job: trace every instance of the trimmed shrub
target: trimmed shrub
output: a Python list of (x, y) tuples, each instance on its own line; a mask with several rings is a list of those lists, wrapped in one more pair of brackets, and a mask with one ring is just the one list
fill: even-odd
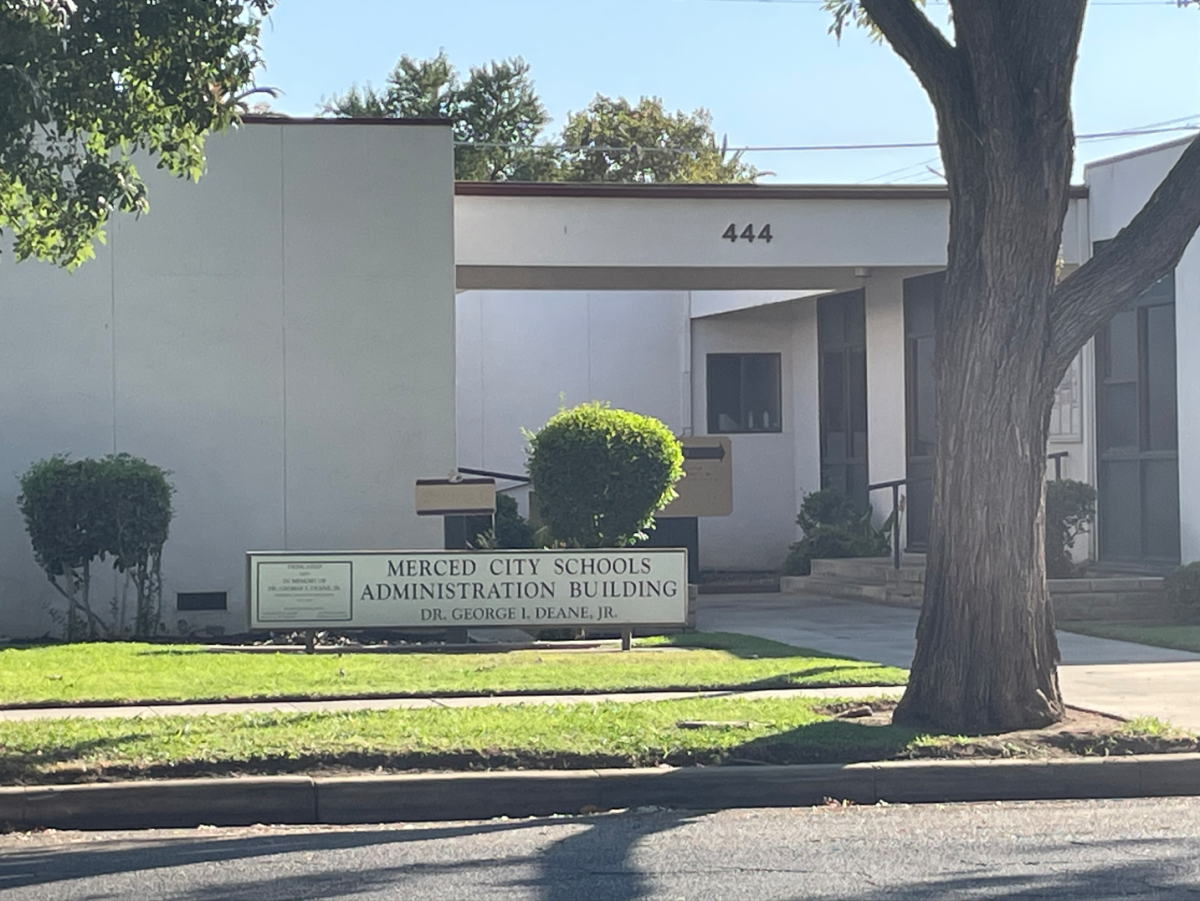
[(1200, 625), (1200, 560), (1177, 568), (1164, 578), (1164, 589), (1166, 604), (1174, 622), (1183, 625)]
[[(60, 454), (35, 463), (20, 479), (21, 494), (18, 499), (37, 563), (68, 604), (62, 627), (68, 640), (120, 637), (130, 633), (137, 638), (147, 638), (161, 630), (161, 554), (170, 529), (172, 489), (163, 470), (127, 453), (74, 461)], [(124, 597), (113, 598), (107, 617), (91, 606), (91, 561), (110, 558), (116, 571), (126, 574), (135, 591), (135, 606), (131, 622)]]
[(672, 485), (682, 476), (682, 446), (667, 427), (657, 419), (593, 402), (560, 411), (538, 432), (530, 437), (528, 468), (542, 520), (556, 540), (583, 547), (625, 547), (652, 525), (654, 514), (677, 496)]
[(1073, 562), (1070, 551), (1077, 537), (1087, 532), (1095, 517), (1097, 493), (1094, 487), (1086, 483), (1067, 479), (1050, 481), (1046, 483), (1045, 558), (1048, 578), (1070, 578), (1078, 574), (1079, 567)]
[(803, 539), (791, 545), (782, 567), (785, 575), (810, 575), (812, 559), (825, 559), (884, 556), (889, 552), (890, 545), (886, 531), (873, 527), (871, 509), (861, 507), (843, 491), (831, 487), (805, 495), (796, 521), (804, 531)]

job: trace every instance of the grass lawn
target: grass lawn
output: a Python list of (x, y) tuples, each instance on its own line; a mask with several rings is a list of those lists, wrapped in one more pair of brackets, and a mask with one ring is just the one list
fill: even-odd
[(249, 699), (383, 695), (491, 694), (518, 692), (578, 692), (640, 689), (767, 688), (905, 684), (906, 671), (873, 663), (842, 659), (761, 639), (725, 633), (695, 633), (640, 641), (634, 652), (545, 650), (481, 653), (322, 654), (272, 653), (208, 653), (200, 646), (105, 643), (54, 645), (0, 650), (0, 704)]
[(1108, 638), (1200, 653), (1200, 625), (1154, 625), (1136, 622), (1081, 621), (1063, 623), (1058, 626), (1063, 630), (1103, 638)]
[[(818, 700), (696, 699), (675, 701), (377, 711), (311, 714), (263, 714), (144, 718), (135, 720), (63, 719), (0, 723), (0, 782), (72, 781), (90, 777), (184, 776), (260, 772), (275, 773), (346, 767), (357, 769), (459, 769), (679, 765), (723, 762), (733, 757), (782, 763), (879, 759), (901, 754), (919, 736), (914, 731), (891, 727), (869, 728), (817, 713)], [(680, 727), (681, 720), (712, 724), (699, 728)]]
[(0, 783), (28, 784), (116, 779), (308, 772), (562, 768), (755, 763), (783, 764), (863, 761), (911, 757), (1054, 756), (1195, 749), (1195, 739), (1156, 721), (1126, 724), (1103, 736), (1087, 730), (1072, 744), (1054, 731), (1039, 737), (1021, 733), (990, 737), (933, 736), (886, 724), (886, 714), (872, 726), (834, 718), (819, 700), (802, 698), (754, 700), (711, 698), (650, 702), (425, 709), (309, 714), (238, 714), (141, 718), (132, 720), (78, 718), (0, 723)]

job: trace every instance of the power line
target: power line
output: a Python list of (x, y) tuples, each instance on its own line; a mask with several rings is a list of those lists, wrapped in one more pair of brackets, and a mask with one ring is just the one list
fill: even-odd
[[(494, 149), (530, 150), (554, 150), (568, 152), (648, 153), (693, 153), (715, 149), (711, 147), (663, 146), (619, 146), (597, 145), (532, 144), (460, 141), (455, 146)], [(782, 145), (752, 145), (722, 148), (731, 153), (820, 152), (935, 148), (939, 146), (936, 141), (900, 142), (844, 144)], [(1159, 127), (1147, 126), (1121, 130), (1076, 135), (1077, 142), (1198, 130), (1200, 126), (1193, 124), (1171, 125), (1165, 123)], [(745, 0), (745, 2), (793, 2), (793, 0)], [(1168, 122), (1182, 122), (1199, 118), (1193, 115)]]

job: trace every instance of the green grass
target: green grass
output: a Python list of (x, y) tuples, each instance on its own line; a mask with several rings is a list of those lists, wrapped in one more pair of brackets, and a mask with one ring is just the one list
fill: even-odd
[(209, 653), (199, 646), (114, 643), (55, 645), (0, 650), (0, 704), (239, 699), (383, 695), (492, 694), (518, 692), (579, 692), (647, 689), (764, 688), (905, 684), (905, 671), (872, 663), (842, 659), (761, 639), (723, 633), (700, 633), (645, 640), (633, 651), (524, 651), (481, 653), (326, 654), (268, 653)]
[(1081, 621), (1061, 623), (1059, 627), (1065, 631), (1098, 637), (1116, 639), (1161, 647), (1200, 653), (1200, 625), (1156, 625), (1133, 622)]
[[(84, 778), (296, 772), (323, 768), (452, 769), (680, 765), (731, 762), (731, 758), (777, 763), (870, 760), (904, 755), (918, 733), (898, 727), (869, 727), (830, 718), (816, 711), (817, 700), (793, 698), (760, 700), (708, 699), (650, 702), (515, 706), (309, 714), (261, 714), (97, 720), (79, 718), (0, 723), (0, 782), (70, 781)], [(682, 728), (680, 721), (712, 722), (708, 728)]]

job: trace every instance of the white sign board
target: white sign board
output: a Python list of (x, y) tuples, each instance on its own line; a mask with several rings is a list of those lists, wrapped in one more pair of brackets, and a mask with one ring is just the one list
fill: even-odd
[(686, 623), (688, 590), (686, 550), (676, 548), (493, 551), (250, 552), (248, 556), (249, 629), (253, 630), (519, 626), (569, 627), (682, 625)]

